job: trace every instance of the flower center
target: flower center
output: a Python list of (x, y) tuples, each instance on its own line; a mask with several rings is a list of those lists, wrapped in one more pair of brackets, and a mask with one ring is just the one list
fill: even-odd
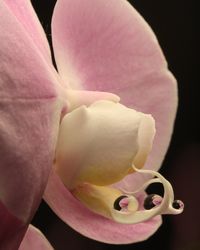
[[(155, 122), (151, 115), (147, 115), (128, 108), (120, 104), (109, 101), (99, 101), (87, 106), (81, 106), (66, 115), (62, 120), (59, 133), (55, 161), (55, 169), (65, 185), (77, 199), (93, 212), (120, 223), (130, 224), (145, 221), (157, 215), (164, 214), (180, 214), (183, 210), (183, 203), (179, 200), (174, 201), (174, 193), (171, 185), (162, 175), (155, 171), (142, 169), (150, 152), (155, 132)], [(152, 176), (152, 178), (145, 183), (137, 190), (130, 192), (112, 186), (128, 175), (134, 175), (136, 171), (140, 175)], [(153, 194), (145, 197), (141, 200), (141, 193), (144, 197), (145, 189), (152, 183), (162, 183), (164, 190), (164, 196), (162, 197)]]

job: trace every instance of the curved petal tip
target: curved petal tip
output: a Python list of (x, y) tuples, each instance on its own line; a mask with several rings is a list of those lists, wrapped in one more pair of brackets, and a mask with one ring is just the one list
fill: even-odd
[(33, 250), (53, 250), (53, 248), (46, 238), (45, 237), (38, 229), (31, 225), (29, 225), (29, 227), (21, 244), (19, 248), (19, 250), (28, 250), (26, 249)]

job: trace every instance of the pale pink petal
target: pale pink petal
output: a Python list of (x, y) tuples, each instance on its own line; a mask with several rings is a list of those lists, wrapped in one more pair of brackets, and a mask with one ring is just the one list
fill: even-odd
[(58, 110), (56, 108), (56, 99), (48, 99), (22, 99), (13, 101), (8, 99), (0, 100), (0, 107), (1, 116), (0, 125), (0, 153), (1, 157), (0, 168), (1, 175), (0, 176), (0, 199), (12, 213), (24, 222), (29, 221), (39, 205), (47, 180), (52, 165), (59, 122)]
[[(165, 154), (170, 140), (177, 103), (177, 97), (176, 82), (174, 78), (167, 69), (167, 65), (156, 38), (150, 28), (143, 19), (126, 0), (83, 0), (58, 0), (53, 14), (52, 29), (52, 36), (56, 60), (59, 71), (63, 80), (69, 88), (111, 92), (118, 95), (121, 99), (122, 103), (143, 112), (152, 114), (156, 121), (156, 126), (157, 132), (152, 152), (145, 167), (157, 170), (160, 166)], [(133, 183), (138, 178), (131, 178)]]
[(0, 25), (0, 39), (1, 43), (0, 50), (0, 98), (52, 98), (57, 96), (57, 75), (54, 70), (53, 65), (48, 65), (44, 58), (37, 47), (36, 47), (34, 42), (27, 33), (21, 24), (22, 23), (17, 22), (16, 18), (4, 2), (0, 2), (0, 16), (1, 20)]
[[(52, 166), (59, 123), (62, 106), (62, 101), (58, 99), (59, 90), (59, 86), (57, 82), (57, 76), (54, 71), (44, 60), (44, 58), (24, 29), (4, 2), (0, 1), (0, 39), (1, 43), (0, 50), (0, 155), (1, 159), (0, 164), (0, 202), (24, 225), (30, 221), (39, 204)], [(13, 225), (13, 230), (18, 234), (18, 228)]]
[[(159, 168), (167, 149), (170, 140), (177, 103), (176, 82), (174, 78), (167, 69), (167, 65), (156, 38), (149, 27), (142, 18), (131, 6), (127, 1), (123, 0), (83, 0), (58, 0), (53, 14), (52, 29), (53, 43), (56, 61), (62, 80), (69, 89), (112, 92), (120, 97), (123, 104), (143, 112), (152, 114), (156, 121), (156, 126), (157, 132), (152, 152), (145, 167), (155, 169)], [(130, 225), (117, 224), (111, 221), (92, 213), (73, 197), (63, 185), (57, 176), (51, 174), (45, 194), (45, 199), (51, 207), (59, 216), (64, 221), (76, 230), (84, 235), (97, 240), (110, 243), (122, 243), (137, 242), (146, 239), (157, 230), (161, 222), (160, 217), (156, 217), (145, 223)], [(133, 189), (144, 182), (145, 178), (133, 173), (125, 182), (119, 183), (124, 187)]]
[(29, 225), (28, 229), (22, 242), (19, 248), (19, 250), (53, 250), (53, 248), (46, 238), (45, 237), (38, 229), (31, 225)]
[(49, 179), (44, 196), (45, 201), (49, 204), (55, 213), (58, 214), (61, 219), (68, 224), (74, 229), (86, 236), (93, 239), (104, 242), (108, 243), (119, 244), (131, 243), (141, 241), (146, 239), (149, 237), (157, 230), (161, 223), (161, 217), (159, 216), (152, 219), (146, 222), (138, 224), (129, 225), (119, 224), (113, 221), (107, 219), (90, 211), (82, 204), (71, 195), (71, 194), (62, 183), (57, 175), (53, 172), (52, 172)]
[(34, 42), (37, 47), (40, 51), (45, 57), (49, 62), (51, 59), (51, 55), (48, 42), (44, 32), (35, 12), (31, 4), (31, 0), (3, 0), (3, 1), (8, 7), (15, 16), (17, 20), (15, 21), (20, 22), (20, 23), (23, 27), (26, 30), (24, 30), (27, 34)]

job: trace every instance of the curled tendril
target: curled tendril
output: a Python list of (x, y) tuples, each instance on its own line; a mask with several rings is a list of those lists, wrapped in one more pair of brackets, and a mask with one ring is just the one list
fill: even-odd
[(140, 188), (137, 190), (133, 192), (127, 192), (125, 193), (131, 196), (132, 196), (142, 190), (146, 189), (150, 184), (155, 183), (162, 183), (162, 184), (164, 188), (164, 195), (159, 205), (152, 208), (153, 209), (147, 210), (138, 210), (133, 212), (129, 211), (128, 212), (118, 211), (114, 209), (113, 208), (112, 215), (114, 220), (120, 223), (126, 223), (128, 224), (137, 223), (148, 220), (157, 215), (166, 214), (180, 214), (183, 210), (183, 204), (181, 201), (177, 201), (179, 204), (179, 206), (174, 206), (174, 194), (173, 189), (171, 185), (162, 175), (155, 171), (151, 170), (137, 169), (133, 164), (132, 166), (133, 170), (139, 173), (144, 174), (151, 174), (155, 178), (148, 181)]

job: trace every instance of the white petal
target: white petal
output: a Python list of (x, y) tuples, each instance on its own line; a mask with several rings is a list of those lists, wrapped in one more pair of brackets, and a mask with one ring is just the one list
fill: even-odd
[[(141, 142), (146, 144), (146, 141), (140, 140), (141, 136), (138, 136), (145, 127), (143, 123), (144, 120), (151, 123), (150, 127), (154, 126), (153, 118), (136, 111), (128, 108), (120, 104), (109, 101), (99, 101), (94, 103), (87, 108), (86, 106), (81, 106), (64, 117), (61, 124), (57, 147), (55, 165), (58, 173), (66, 186), (71, 189), (80, 183), (84, 182), (88, 182), (95, 185), (110, 185), (120, 180), (129, 173), (135, 156), (140, 152), (141, 148), (146, 148), (141, 146)], [(145, 132), (148, 144), (152, 139), (155, 131), (151, 129), (149, 134)], [(145, 117), (149, 119), (144, 119)]]

